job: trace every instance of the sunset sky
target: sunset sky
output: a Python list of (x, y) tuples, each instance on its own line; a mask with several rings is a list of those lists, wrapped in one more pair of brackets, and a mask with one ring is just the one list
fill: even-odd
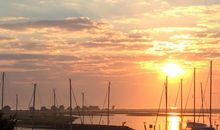
[[(180, 78), (184, 79), (184, 100), (186, 100), (192, 81), (193, 67), (197, 67), (197, 107), (200, 107), (200, 82), (203, 82), (205, 88), (207, 82), (209, 67), (209, 61), (213, 59), (213, 80), (214, 84), (213, 89), (213, 107), (220, 107), (220, 89), (218, 88), (220, 83), (220, 0), (107, 0), (2, 0), (0, 3), (0, 72), (6, 72), (6, 95), (5, 103), (14, 107), (15, 105), (15, 93), (19, 95), (19, 104), (20, 108), (27, 108), (30, 101), (33, 89), (33, 83), (37, 83), (37, 106), (51, 106), (53, 102), (52, 88), (56, 88), (57, 92), (58, 104), (68, 105), (69, 90), (68, 78), (72, 79), (74, 92), (77, 98), (78, 104), (81, 104), (81, 92), (85, 92), (87, 105), (98, 105), (102, 107), (107, 89), (108, 81), (112, 82), (111, 103), (118, 108), (158, 108), (160, 98), (166, 75), (163, 71), (163, 66), (168, 63), (174, 63), (180, 66), (183, 71), (180, 76), (169, 78), (169, 106), (173, 106), (176, 98)], [(208, 105), (208, 94), (209, 92), (207, 87), (206, 92), (206, 104)], [(188, 107), (193, 106), (190, 101)], [(192, 94), (188, 99), (192, 100)]]

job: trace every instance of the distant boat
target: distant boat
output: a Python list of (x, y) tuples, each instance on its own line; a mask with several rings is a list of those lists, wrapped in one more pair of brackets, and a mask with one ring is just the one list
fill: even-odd
[(187, 122), (186, 130), (214, 130), (216, 129), (209, 126), (207, 126), (207, 125), (203, 123), (199, 123), (195, 122), (196, 123), (192, 122)]

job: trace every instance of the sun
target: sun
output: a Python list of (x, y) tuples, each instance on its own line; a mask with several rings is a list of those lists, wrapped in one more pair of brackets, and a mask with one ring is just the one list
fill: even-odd
[(163, 66), (163, 71), (167, 76), (171, 77), (175, 77), (180, 75), (183, 74), (184, 70), (178, 65), (175, 63), (168, 63)]

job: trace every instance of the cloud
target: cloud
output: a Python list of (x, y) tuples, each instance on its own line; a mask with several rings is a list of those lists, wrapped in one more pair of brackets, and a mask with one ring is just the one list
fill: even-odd
[[(205, 51), (199, 45), (198, 37), (202, 37), (209, 40), (206, 46), (210, 47), (209, 43), (214, 42), (209, 39), (217, 38), (219, 32), (213, 31), (196, 25), (200, 19), (200, 17), (196, 17), (196, 21), (194, 20), (194, 16), (187, 17), (187, 23), (177, 21), (172, 23), (168, 20), (171, 16), (167, 15), (163, 16), (158, 15), (153, 18), (156, 19), (160, 19), (161, 24), (147, 29), (143, 28), (144, 29), (135, 28), (125, 32), (124, 30), (117, 29), (117, 27), (109, 23), (111, 21), (103, 20), (93, 20), (89, 18), (81, 17), (68, 17), (63, 20), (44, 20), (23, 22), (8, 24), (1, 24), (0, 27), (3, 31), (10, 32), (19, 41), (13, 42), (8, 42), (7, 45), (1, 45), (2, 52), (10, 51), (19, 54), (19, 51), (23, 51), (26, 54), (43, 55), (47, 58), (39, 57), (35, 57), (41, 60), (47, 60), (53, 61), (58, 65), (62, 66), (66, 64), (70, 67), (69, 61), (66, 57), (54, 58), (49, 57), (53, 55), (57, 56), (61, 55), (66, 56), (73, 55), (82, 59), (86, 58), (88, 64), (96, 64), (93, 66), (84, 66), (92, 69), (89, 71), (95, 72), (101, 63), (103, 59), (97, 59), (97, 63), (92, 57), (98, 57), (96, 56), (107, 57), (111, 57), (115, 55), (127, 56), (131, 58), (130, 62), (135, 63), (137, 59), (141, 59), (142, 55), (148, 55), (149, 58), (143, 58), (145, 60), (157, 59), (158, 56), (165, 56), (175, 57), (177, 53), (186, 54), (184, 53), (199, 52)], [(184, 14), (179, 14), (179, 8), (173, 8), (172, 15), (177, 13), (176, 17), (174, 21)], [(80, 65), (73, 69), (76, 71), (85, 71), (88, 69), (84, 69)], [(194, 11), (191, 6), (190, 8), (185, 7), (181, 9)], [(111, 62), (118, 62), (116, 56)], [(33, 33), (29, 33), (28, 29), (31, 29)], [(20, 33), (21, 30), (27, 33)], [(25, 54), (20, 57), (27, 57)], [(19, 60), (19, 56), (14, 58)], [(100, 71), (96, 73), (101, 73), (105, 71)], [(195, 10), (203, 8), (198, 7)], [(184, 27), (181, 23), (185, 23)], [(78, 63), (83, 63), (80, 61), (78, 60)], [(193, 16), (193, 13), (189, 14)], [(126, 23), (126, 26), (130, 23)], [(204, 60), (206, 57), (204, 54)], [(168, 18), (164, 20), (165, 17)]]
[(80, 59), (74, 56), (70, 56), (58, 55), (53, 55), (37, 54), (18, 54), (14, 53), (16, 54), (0, 54), (1, 55), (0, 60), (49, 60), (47, 61), (52, 60), (56, 60), (73, 61), (78, 60)]
[(1, 23), (0, 28), (5, 29), (17, 31), (20, 31), (29, 29), (33, 29), (50, 28), (57, 28), (62, 30), (73, 31), (80, 31), (84, 30), (101, 29), (104, 27), (106, 27), (107, 24), (103, 22), (99, 22), (93, 21), (88, 18), (80, 17), (81, 18), (71, 17), (73, 18), (68, 18), (65, 20), (51, 20), (33, 21), (23, 22), (19, 23), (9, 24), (2, 24)]
[(185, 6), (189, 5), (187, 6), (194, 5), (206, 5), (215, 4), (219, 4), (220, 2), (217, 0), (208, 1), (200, 0), (192, 0), (194, 1), (190, 0), (179, 1), (175, 0), (166, 0), (169, 4), (179, 6)]
[[(38, 73), (47, 73), (47, 75), (53, 74), (53, 76), (51, 75), (51, 77), (48, 77), (50, 80), (50, 78), (59, 76), (56, 74), (57, 72), (62, 73), (65, 71), (69, 72), (68, 71), (68, 70), (74, 62), (76, 62), (80, 60), (81, 59), (75, 56), (59, 55), (55, 55), (35, 54), (25, 54), (9, 53), (7, 54), (0, 54), (0, 71), (2, 71), (14, 73), (28, 73), (33, 72), (37, 74)], [(46, 79), (47, 77), (43, 77)], [(23, 77), (26, 78), (28, 77)]]
[(5, 22), (3, 23), (10, 22), (15, 22), (16, 20), (16, 22), (20, 21), (24, 21), (30, 19), (26, 17), (0, 17), (0, 23), (1, 23)]
[(15, 38), (4, 36), (0, 36), (0, 43), (3, 42), (8, 42), (16, 40)]

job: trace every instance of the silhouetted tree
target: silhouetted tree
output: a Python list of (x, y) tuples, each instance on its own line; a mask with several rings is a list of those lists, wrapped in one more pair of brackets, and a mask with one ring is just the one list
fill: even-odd
[(3, 114), (1, 112), (0, 115), (0, 130), (14, 130), (14, 128), (16, 124), (17, 120), (15, 118), (15, 114), (14, 116), (10, 116), (10, 118), (9, 119), (3, 118)]
[(59, 107), (59, 111), (64, 111), (65, 109), (64, 105), (60, 105)]
[(53, 105), (52, 107), (51, 105), (51, 110), (54, 111), (59, 109), (57, 107)]
[(3, 111), (7, 112), (11, 111), (11, 107), (7, 105), (3, 107)]
[(80, 106), (76, 106), (74, 109), (74, 110), (78, 110), (76, 109), (80, 110), (82, 108)]
[(33, 107), (29, 107), (29, 110), (32, 111), (33, 111)]
[(43, 111), (47, 111), (49, 109), (44, 106), (42, 106), (40, 110)]

